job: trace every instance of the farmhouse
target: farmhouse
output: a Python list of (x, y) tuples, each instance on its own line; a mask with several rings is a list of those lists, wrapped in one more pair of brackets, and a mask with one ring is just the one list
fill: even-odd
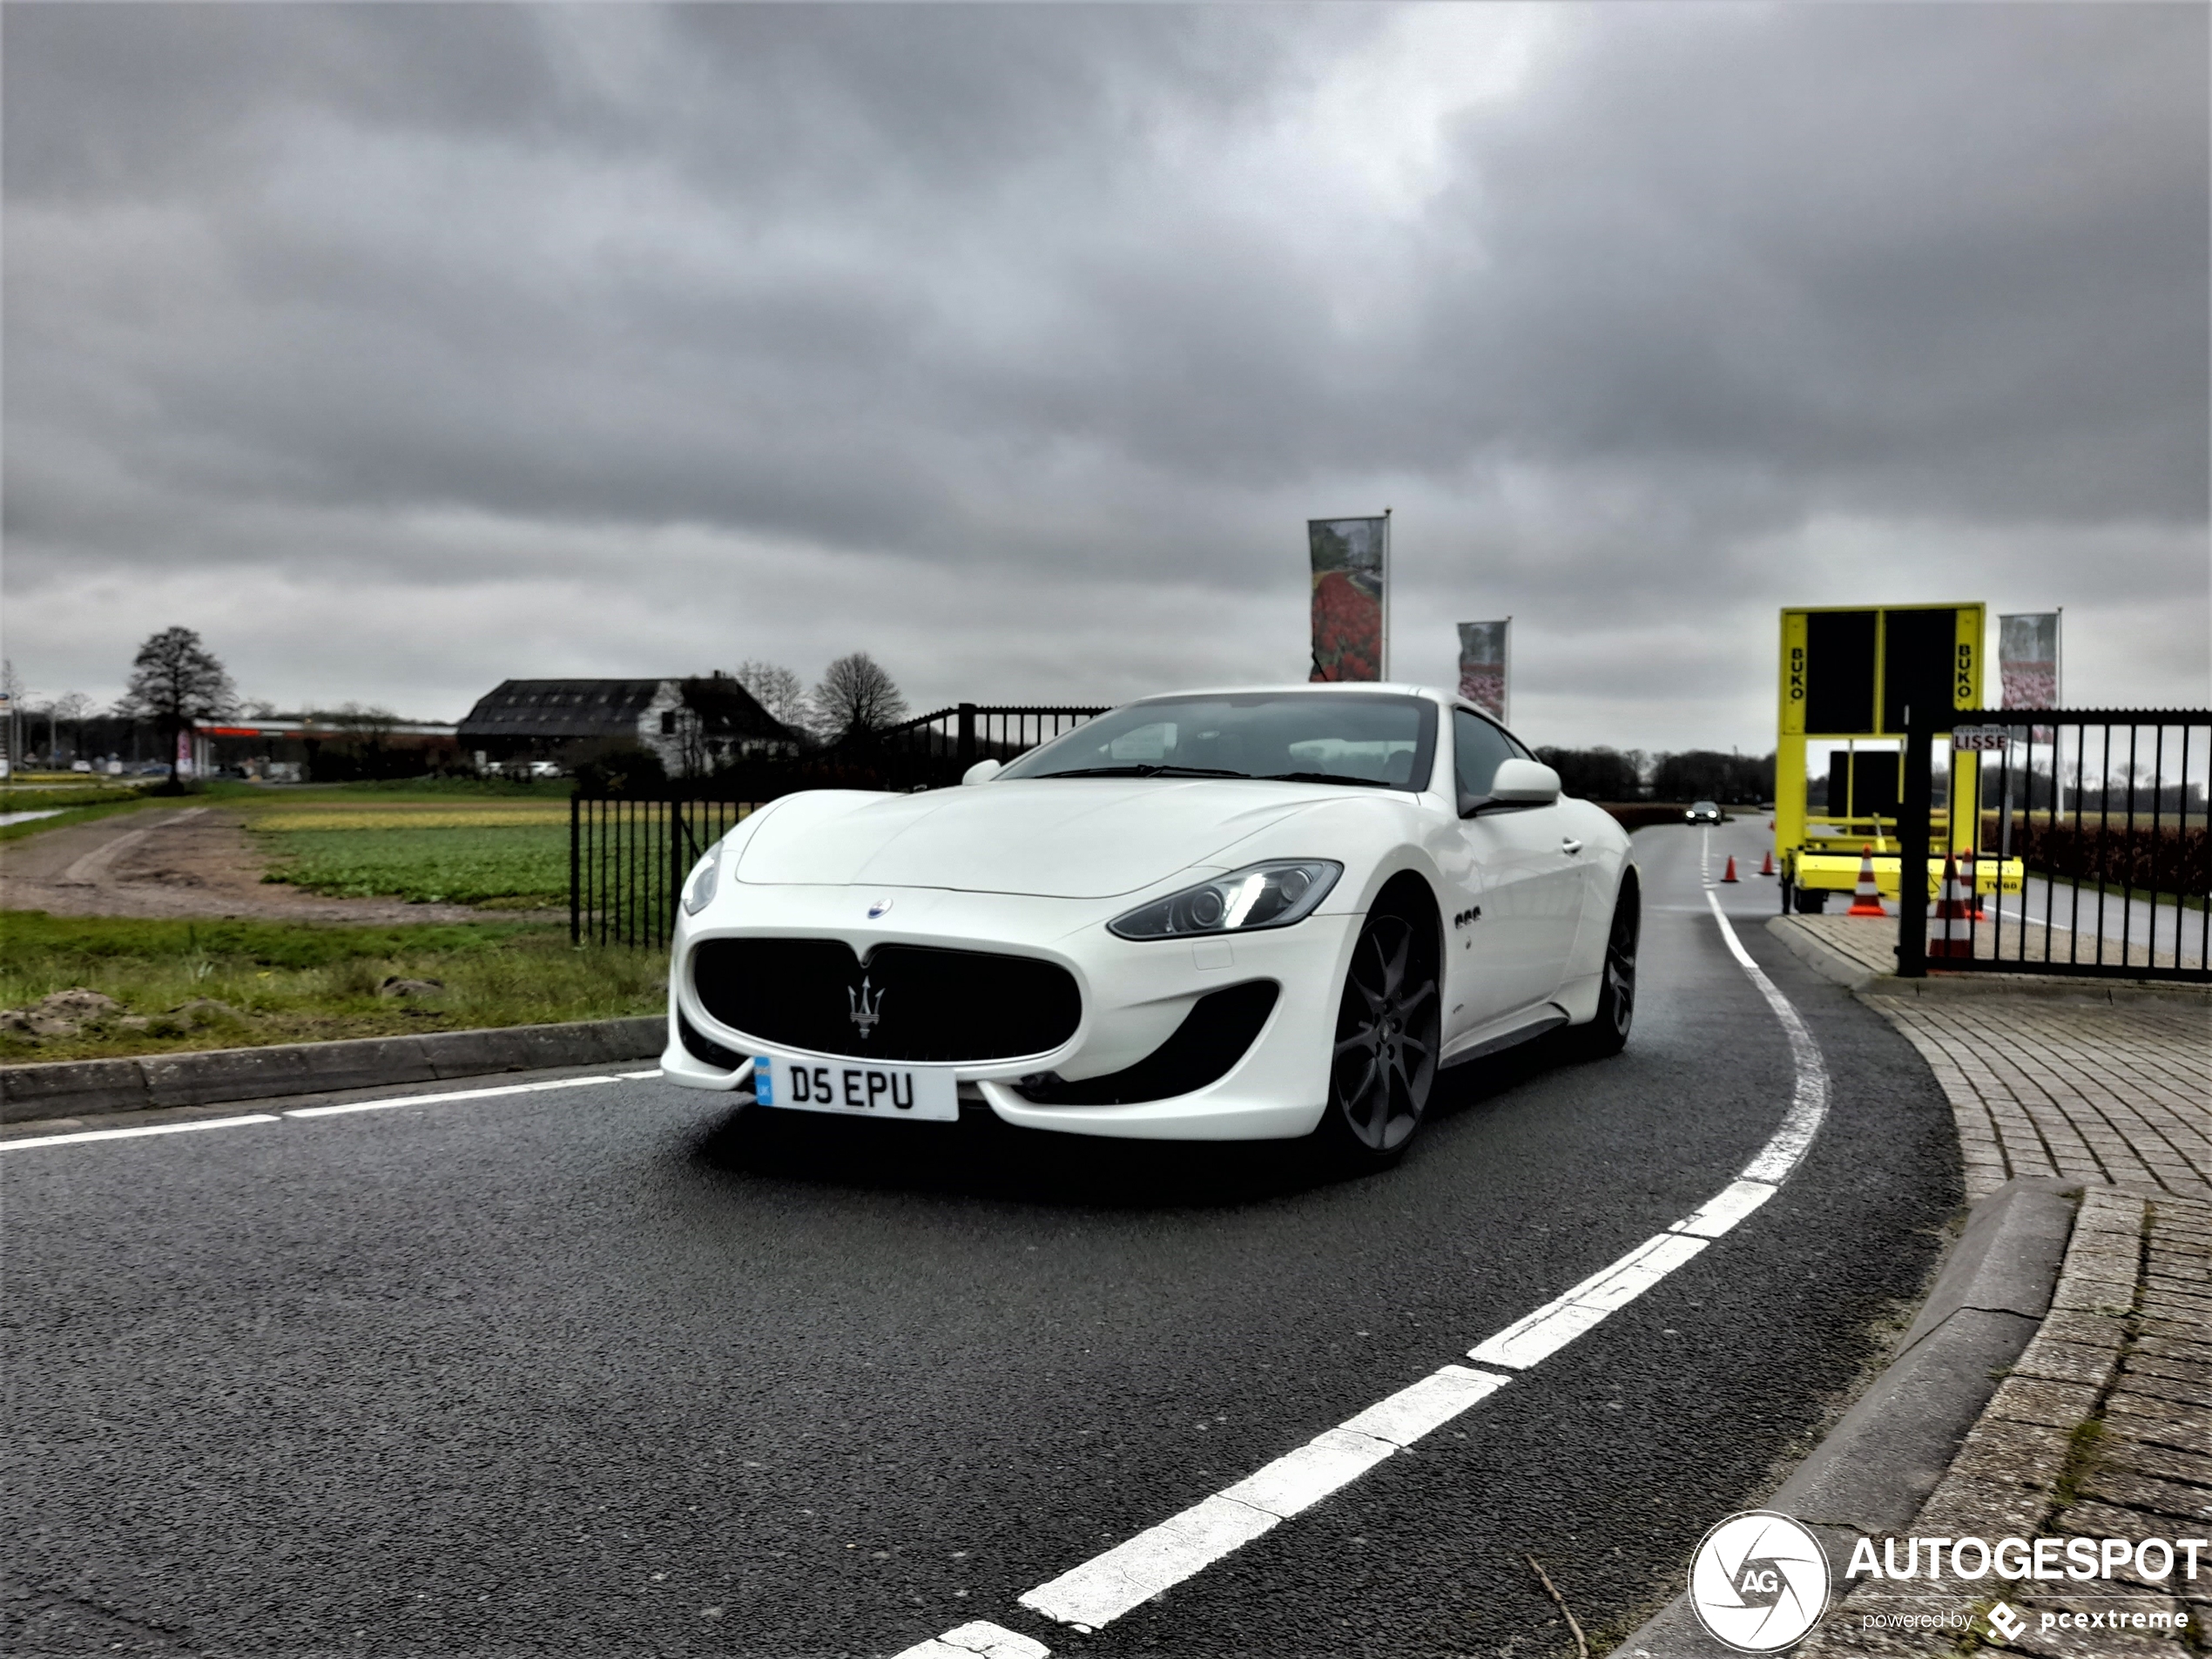
[(704, 678), (648, 679), (516, 679), (506, 681), (479, 699), (458, 726), (459, 748), (482, 765), (543, 759), (570, 764), (618, 748), (643, 748), (657, 753), (671, 776), (704, 773), (732, 761), (795, 753), (799, 736), (769, 715), (738, 680), (720, 672)]

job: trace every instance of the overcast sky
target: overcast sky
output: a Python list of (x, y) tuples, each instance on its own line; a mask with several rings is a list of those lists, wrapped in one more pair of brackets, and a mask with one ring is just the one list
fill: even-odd
[(2212, 669), (2208, 522), (2208, 10), (2198, 4), (1554, 7), (13, 5), (5, 11), (5, 648), (34, 692), (117, 693), (138, 640), (175, 623), (199, 629), (250, 697), (452, 718), (503, 677), (690, 674), (767, 657), (813, 679), (834, 654), (873, 651), (922, 709), (946, 701), (1108, 701), (1185, 684), (1304, 677), (1306, 517), (1393, 509), (1395, 675), (1449, 682), (1458, 619), (1514, 617), (1515, 723), (1534, 742), (1771, 748), (1777, 606), (1980, 598), (2000, 611), (2065, 606), (2069, 703), (2203, 705)]

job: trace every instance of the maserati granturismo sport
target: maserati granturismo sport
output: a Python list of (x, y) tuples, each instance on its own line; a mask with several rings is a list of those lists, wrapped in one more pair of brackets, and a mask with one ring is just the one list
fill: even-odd
[(910, 794), (824, 789), (789, 794), (754, 810), (700, 860), (685, 882), (672, 949), (666, 1077), (765, 1108), (942, 1123), (977, 1110), (1030, 1129), (1108, 1136), (1218, 1140), (1314, 1136), (1355, 1166), (1391, 1162), (1416, 1130), (1440, 1071), (1543, 1035), (1597, 1055), (1625, 1044), (1634, 1010), (1640, 889), (1626, 834), (1606, 812), (1561, 793), (1559, 779), (1507, 731), (1449, 692), (1409, 685), (1336, 684), (1192, 691), (1147, 698), (1115, 710), (1006, 763), (984, 759), (957, 786)]

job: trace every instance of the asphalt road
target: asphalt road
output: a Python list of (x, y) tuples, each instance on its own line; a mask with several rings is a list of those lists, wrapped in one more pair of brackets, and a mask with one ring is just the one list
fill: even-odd
[[(1874, 1324), (1920, 1287), (1960, 1191), (1948, 1109), (1917, 1055), (1877, 1017), (1772, 944), (1772, 882), (1719, 888), (1747, 947), (1802, 1012), (1825, 1054), (1834, 1092), (1820, 1138), (1777, 1197), (1650, 1291), (1446, 1429), (1093, 1636), (1036, 1618), (1015, 1598), (1440, 1366), (1714, 1196), (1774, 1131), (1791, 1097), (1791, 1059), (1776, 1018), (1723, 945), (1702, 894), (1698, 832), (1663, 826), (1636, 837), (1648, 888), (1642, 1006), (1628, 1053), (1586, 1065), (1531, 1050), (1453, 1073), (1413, 1157), (1388, 1175), (1331, 1183), (1276, 1148), (1157, 1148), (1017, 1133), (990, 1123), (883, 1125), (728, 1109), (651, 1080), (1, 1156), (11, 1403), (5, 1635), (10, 1653), (888, 1655), (968, 1619), (991, 1619), (1069, 1655), (1561, 1654), (1573, 1647), (1523, 1556), (1538, 1556), (1588, 1629), (1620, 1634), (1672, 1592), (1696, 1539), (1757, 1493), (1872, 1352)], [(1756, 868), (1762, 819), (1714, 832), (1712, 847)]]

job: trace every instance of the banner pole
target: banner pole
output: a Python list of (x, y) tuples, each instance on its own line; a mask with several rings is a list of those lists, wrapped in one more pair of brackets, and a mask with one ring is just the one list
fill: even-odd
[(1393, 509), (1386, 505), (1384, 516), (1382, 561), (1383, 587), (1381, 611), (1381, 648), (1379, 666), (1379, 679), (1386, 683), (1390, 678), (1390, 617), (1393, 593), (1390, 567), (1390, 532)]

